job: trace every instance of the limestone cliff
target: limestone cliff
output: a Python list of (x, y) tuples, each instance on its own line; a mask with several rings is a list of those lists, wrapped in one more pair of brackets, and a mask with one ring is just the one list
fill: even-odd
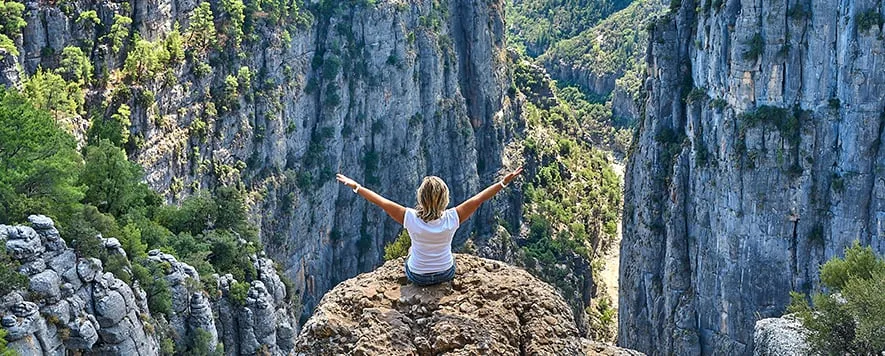
[(499, 262), (457, 253), (455, 257), (458, 271), (453, 282), (427, 287), (418, 287), (409, 283), (403, 273), (404, 258), (389, 261), (375, 271), (352, 278), (340, 284), (324, 296), (315, 313), (306, 324), (297, 341), (297, 349), (308, 354), (358, 355), (363, 354), (407, 355), (460, 354), (464, 355), (483, 354), (508, 355), (512, 354), (603, 355), (642, 355), (638, 352), (591, 342), (580, 337), (572, 315), (564, 300), (549, 286), (524, 271)]
[(885, 252), (882, 224), (885, 217), (885, 151), (880, 149), (885, 121), (885, 43), (882, 26), (883, 3), (875, 1), (730, 1), (685, 2), (655, 23), (650, 40), (646, 112), (626, 176), (624, 224), (620, 266), (619, 345), (657, 354), (724, 354), (747, 355), (753, 352), (753, 329), (756, 319), (782, 315), (791, 290), (807, 292), (817, 287), (818, 266), (855, 240)]
[[(169, 314), (151, 315), (148, 308), (148, 296), (138, 284), (130, 285), (104, 270), (100, 259), (79, 258), (61, 237), (52, 220), (43, 216), (30, 216), (31, 226), (0, 226), (0, 239), (9, 255), (21, 265), (19, 272), (27, 275), (30, 281), (27, 290), (19, 290), (0, 297), (0, 315), (2, 326), (7, 332), (8, 347), (22, 355), (63, 355), (73, 353), (91, 355), (155, 355), (171, 352), (172, 345), (161, 345), (161, 334), (170, 334), (174, 340), (174, 349), (183, 354), (201, 340), (208, 351), (224, 350), (226, 355), (253, 355), (260, 352), (275, 355), (288, 355), (294, 347), (296, 313), (286, 297), (286, 291), (270, 260), (261, 256), (251, 258), (260, 277), (251, 283), (244, 301), (238, 301), (231, 296), (230, 285), (236, 282), (230, 275), (218, 276), (215, 295), (206, 295), (201, 289), (199, 276), (194, 268), (158, 251), (150, 251), (148, 259), (166, 271), (165, 278), (170, 288), (172, 305)], [(103, 239), (103, 247), (111, 254), (126, 255), (116, 238)]]
[[(85, 100), (65, 118), (81, 138), (90, 118), (104, 120), (129, 107), (129, 156), (145, 167), (148, 183), (173, 203), (197, 190), (242, 183), (251, 193), (251, 202), (268, 254), (285, 265), (308, 312), (323, 293), (338, 282), (379, 264), (382, 247), (396, 236), (401, 227), (333, 181), (335, 172), (343, 172), (402, 204), (413, 205), (414, 189), (423, 175), (441, 175), (453, 189), (453, 201), (460, 201), (492, 181), (501, 167), (503, 144), (512, 134), (512, 106), (504, 93), (509, 84), (504, 47), (503, 2), (472, 0), (424, 1), (341, 1), (278, 2), (134, 0), (129, 2), (27, 2), (24, 17), (28, 25), (13, 39), (19, 55), (2, 49), (0, 67), (3, 84), (21, 87), (40, 70), (54, 70), (63, 62), (65, 49), (77, 47), (86, 55), (95, 75), (70, 91)], [(495, 226), (490, 207), (485, 207), (458, 235), (455, 242), (461, 243), (471, 234), (490, 234)]]

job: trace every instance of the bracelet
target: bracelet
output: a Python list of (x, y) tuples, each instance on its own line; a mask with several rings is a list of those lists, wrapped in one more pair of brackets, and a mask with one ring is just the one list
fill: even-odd
[(361, 187), (361, 186), (362, 185), (358, 184), (357, 183), (356, 188), (353, 189), (354, 194), (355, 193), (359, 193), (358, 192)]
[(505, 182), (503, 180), (499, 182), (499, 183), (502, 188), (502, 189), (507, 188), (508, 185), (503, 183)]

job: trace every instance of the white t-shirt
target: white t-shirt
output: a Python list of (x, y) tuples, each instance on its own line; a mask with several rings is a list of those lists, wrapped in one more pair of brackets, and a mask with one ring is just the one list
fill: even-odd
[(441, 218), (427, 222), (418, 217), (415, 209), (407, 208), (404, 217), (404, 226), (408, 232), (411, 240), (411, 246), (408, 261), (409, 270), (414, 273), (427, 274), (445, 271), (452, 267), (454, 261), (452, 256), (451, 245), (453, 237), (460, 224), (458, 214), (454, 208), (445, 210)]

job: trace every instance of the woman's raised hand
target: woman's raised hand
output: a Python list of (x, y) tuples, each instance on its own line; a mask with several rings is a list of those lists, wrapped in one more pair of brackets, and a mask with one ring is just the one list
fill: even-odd
[(523, 167), (520, 166), (515, 170), (508, 174), (503, 178), (503, 181), (504, 185), (508, 185), (514, 179), (518, 176), (523, 172)]
[(339, 173), (340, 174), (336, 174), (336, 178), (338, 181), (352, 189), (356, 189), (356, 187), (360, 185), (354, 180)]

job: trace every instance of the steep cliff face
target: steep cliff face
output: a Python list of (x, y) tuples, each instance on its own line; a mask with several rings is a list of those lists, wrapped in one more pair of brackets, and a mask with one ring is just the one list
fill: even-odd
[[(492, 179), (500, 168), (504, 142), (511, 134), (511, 105), (504, 93), (510, 81), (504, 61), (503, 1), (456, 0), (444, 1), (312, 2), (308, 4), (245, 3), (245, 10), (230, 5), (242, 2), (136, 1), (126, 3), (77, 1), (60, 4), (27, 1), (22, 34), (14, 39), (20, 55), (4, 52), (0, 70), (5, 85), (20, 86), (40, 69), (59, 67), (65, 47), (80, 47), (93, 68), (94, 78), (73, 92), (83, 93), (86, 101), (68, 118), (74, 131), (82, 136), (90, 117), (102, 119), (120, 111), (123, 104), (131, 108), (129, 154), (146, 168), (148, 183), (173, 202), (200, 189), (242, 183), (248, 191), (268, 254), (285, 265), (309, 311), (319, 296), (338, 282), (377, 265), (382, 248), (401, 228), (376, 209), (334, 182), (334, 172), (342, 172), (397, 201), (412, 206), (415, 188), (423, 175), (439, 175), (451, 185), (454, 201), (461, 201)], [(490, 209), (486, 206), (457, 236), (456, 242), (461, 243), (472, 233), (489, 234), (494, 226)], [(164, 49), (169, 50), (158, 69), (150, 60)], [(182, 56), (175, 56), (176, 35)]]
[(885, 5), (880, 1), (709, 1), (700, 6), (688, 1), (655, 23), (649, 53), (646, 112), (626, 176), (624, 230), (621, 248), (619, 345), (657, 354), (750, 354), (753, 349), (753, 327), (756, 319), (781, 315), (789, 299), (789, 290), (807, 292), (817, 287), (818, 266), (855, 240), (885, 252), (882, 224), (885, 217), (885, 153), (880, 148), (885, 120), (885, 44), (881, 20)]
[[(104, 269), (100, 260), (92, 258), (79, 258), (61, 237), (52, 220), (44, 216), (30, 216), (31, 226), (0, 226), (0, 244), (19, 266), (18, 272), (28, 276), (29, 282), (26, 289), (13, 291), (0, 298), (0, 317), (11, 349), (23, 355), (63, 355), (71, 353), (106, 355), (151, 355), (177, 353), (185, 354), (201, 348), (206, 352), (223, 351), (228, 355), (250, 355), (258, 353), (285, 355), (292, 351), (297, 330), (294, 324), (296, 314), (287, 296), (287, 292), (270, 260), (262, 256), (251, 256), (258, 275), (241, 298), (235, 297), (230, 286), (238, 281), (229, 275), (215, 277), (214, 293), (208, 295), (202, 291), (200, 277), (195, 269), (172, 256), (155, 250), (149, 253), (148, 260), (166, 272), (163, 278), (168, 283), (171, 305), (167, 313), (151, 315), (148, 306), (148, 295), (137, 283), (130, 285)], [(117, 238), (102, 239), (106, 253), (121, 255), (128, 271), (131, 266)], [(166, 335), (171, 335), (174, 345), (162, 345)]]

